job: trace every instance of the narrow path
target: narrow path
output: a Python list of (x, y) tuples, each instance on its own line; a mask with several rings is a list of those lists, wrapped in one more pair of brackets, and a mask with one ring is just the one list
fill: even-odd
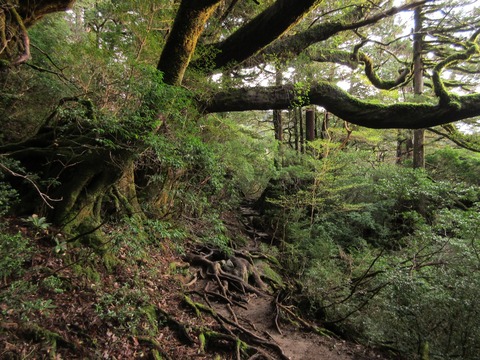
[[(229, 257), (222, 257), (221, 253), (210, 249), (200, 249), (197, 254), (190, 258), (191, 262), (200, 267), (195, 270), (205, 275), (195, 285), (194, 293), (203, 294), (206, 303), (222, 318), (222, 325), (230, 332), (238, 335), (241, 340), (253, 345), (258, 349), (258, 353), (251, 358), (264, 359), (322, 360), (354, 360), (388, 359), (384, 355), (371, 349), (333, 337), (322, 336), (308, 329), (276, 304), (276, 294), (262, 286), (261, 281), (251, 274), (261, 275), (261, 267), (257, 266), (260, 252), (259, 245), (262, 241), (270, 243), (269, 235), (254, 227), (254, 218), (259, 215), (251, 208), (247, 206), (241, 208), (244, 220), (243, 225), (239, 223), (239, 231), (247, 232), (251, 240), (242, 248), (236, 250), (234, 254)], [(294, 313), (294, 307), (287, 307)], [(310, 324), (309, 320), (303, 322)], [(254, 256), (258, 258), (253, 261)]]

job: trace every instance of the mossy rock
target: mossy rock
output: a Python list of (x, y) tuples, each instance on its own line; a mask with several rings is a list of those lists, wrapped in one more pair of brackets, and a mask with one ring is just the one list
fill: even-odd
[(261, 275), (264, 279), (267, 279), (276, 286), (282, 288), (284, 287), (284, 284), (283, 279), (280, 274), (273, 270), (267, 262), (258, 260), (260, 261), (255, 261), (255, 264)]

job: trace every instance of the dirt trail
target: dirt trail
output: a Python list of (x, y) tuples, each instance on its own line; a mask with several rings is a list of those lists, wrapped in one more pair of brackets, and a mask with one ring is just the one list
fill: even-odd
[[(279, 309), (274, 295), (262, 291), (263, 295), (250, 290), (239, 294), (241, 301), (232, 301), (226, 303), (225, 298), (217, 297), (210, 300), (207, 304), (223, 317), (224, 323), (229, 325), (230, 329), (236, 333), (242, 333), (241, 339), (248, 338), (247, 343), (254, 344), (265, 353), (262, 358), (302, 360), (356, 360), (387, 359), (387, 357), (379, 352), (361, 345), (345, 341), (338, 338), (320, 335), (307, 329), (301, 323), (297, 326), (293, 325), (296, 320), (281, 310), (282, 316), (277, 316)], [(225, 259), (220, 260), (210, 253), (199, 257), (205, 261), (203, 265), (209, 262), (209, 269), (204, 272), (209, 275), (198, 281), (195, 285), (195, 292), (204, 294), (206, 287), (233, 299), (238, 286), (230, 280), (226, 270), (234, 273), (234, 269), (224, 270)], [(236, 253), (229, 259), (240, 258), (245, 254), (260, 254), (259, 243), (266, 240), (265, 235), (247, 224), (243, 224), (247, 227), (247, 231), (251, 236), (251, 240), (243, 249), (237, 249)], [(250, 218), (256, 214), (248, 208), (243, 210)], [(237, 279), (242, 278), (237, 272)], [(217, 277), (211, 275), (214, 271)], [(246, 284), (255, 286), (255, 279), (253, 284)]]
[[(322, 336), (317, 334), (289, 324), (282, 323), (280, 326), (281, 333), (280, 334), (275, 325), (275, 316), (274, 303), (275, 299), (271, 296), (261, 297), (257, 295), (251, 295), (245, 308), (237, 306), (232, 307), (236, 320), (234, 318), (230, 310), (223, 304), (215, 302), (211, 303), (212, 307), (220, 314), (234, 321), (238, 321), (240, 325), (257, 336), (270, 340), (279, 346), (286, 357), (292, 360), (370, 360), (374, 359), (383, 360), (388, 358), (372, 349), (367, 348), (363, 346), (332, 337)], [(271, 352), (268, 354), (275, 359), (280, 358)]]

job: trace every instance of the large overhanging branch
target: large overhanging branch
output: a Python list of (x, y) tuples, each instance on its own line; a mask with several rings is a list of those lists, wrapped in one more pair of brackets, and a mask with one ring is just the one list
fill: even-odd
[[(424, 4), (430, 0), (420, 0), (398, 7), (393, 7), (385, 11), (377, 13), (362, 20), (355, 19), (350, 13), (345, 16), (343, 20), (322, 23), (294, 35), (278, 39), (274, 35), (270, 23), (266, 23), (266, 27), (255, 29), (256, 24), (252, 22), (247, 25), (253, 28), (253, 37), (246, 41), (235, 34), (218, 44), (211, 45), (212, 51), (220, 53), (216, 56), (214, 63), (214, 68), (220, 68), (230, 64), (237, 64), (248, 59), (245, 65), (249, 66), (264, 62), (265, 57), (273, 56), (276, 58), (291, 58), (299, 54), (313, 44), (324, 41), (340, 32), (348, 30), (356, 29), (373, 24), (383, 19), (414, 8)], [(255, 48), (252, 46), (257, 40), (263, 32), (269, 35), (269, 41), (277, 40), (265, 48), (269, 43), (264, 43), (261, 47)], [(237, 57), (236, 52), (238, 47), (243, 48), (243, 56)], [(197, 61), (193, 66), (202, 67), (201, 61)], [(253, 44), (248, 46), (249, 42)]]
[(65, 11), (72, 7), (76, 0), (27, 0), (23, 1), (19, 1), (18, 8), (18, 13), (22, 16), (24, 24), (28, 28), (44, 16), (51, 13)]
[[(318, 0), (277, 0), (276, 2), (239, 29), (222, 42), (210, 46), (213, 54), (213, 59), (211, 59), (214, 68), (221, 68), (230, 63), (240, 63), (247, 59), (261, 50), (285, 33), (296, 24), (308, 13), (321, 2)], [(193, 66), (201, 68), (205, 67), (201, 59)]]
[(257, 87), (233, 89), (215, 94), (205, 105), (205, 112), (220, 112), (258, 110), (290, 109), (300, 104), (307, 105), (311, 104), (321, 106), (342, 119), (355, 124), (371, 128), (407, 128), (411, 129), (422, 128), (445, 124), (474, 117), (480, 115), (480, 94), (469, 95), (457, 97), (456, 106), (409, 103), (400, 103), (388, 105), (360, 100), (352, 96), (337, 86), (326, 82), (320, 82), (310, 86), (310, 88), (299, 91), (292, 85), (265, 87)]
[(26, 29), (34, 24), (34, 23), (47, 14), (60, 11), (64, 11), (72, 6), (75, 0), (58, 0), (16, 1), (11, 0), (0, 2), (0, 56), (1, 60), (0, 67), (7, 67), (11, 65), (18, 65), (27, 61), (30, 57), (30, 40)]

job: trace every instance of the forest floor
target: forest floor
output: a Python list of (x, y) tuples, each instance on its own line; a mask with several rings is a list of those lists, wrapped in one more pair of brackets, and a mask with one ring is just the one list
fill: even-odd
[[(30, 238), (30, 254), (21, 265), (22, 270), (0, 280), (0, 359), (186, 359), (283, 359), (302, 360), (393, 359), (380, 351), (358, 344), (343, 340), (299, 316), (293, 305), (282, 304), (279, 300), (278, 292), (272, 291), (269, 285), (246, 281), (242, 285), (238, 275), (220, 269), (227, 263), (216, 250), (202, 248), (197, 245), (185, 246), (186, 253), (180, 255), (174, 241), (166, 239), (161, 245), (155, 245), (140, 253), (126, 242), (116, 248), (114, 258), (99, 255), (84, 247), (73, 247), (61, 252), (48, 234), (38, 234), (18, 219), (8, 219), (8, 233), (14, 234), (19, 232)], [(249, 258), (244, 254), (259, 254), (258, 242), (252, 240), (235, 250), (231, 259)], [(260, 268), (244, 261), (252, 275)], [(245, 231), (238, 222), (231, 230)], [(112, 227), (112, 232), (121, 230)]]

